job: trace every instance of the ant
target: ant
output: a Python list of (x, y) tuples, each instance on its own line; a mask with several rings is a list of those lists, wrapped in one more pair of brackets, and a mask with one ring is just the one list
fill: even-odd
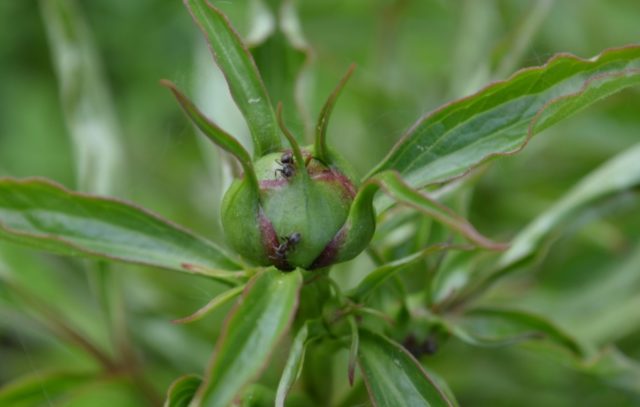
[(289, 251), (294, 249), (296, 245), (300, 242), (301, 238), (301, 233), (295, 232), (289, 236), (285, 236), (280, 238), (284, 241), (279, 244), (275, 249), (273, 254), (272, 259), (282, 261), (286, 260), (286, 257)]
[(284, 179), (291, 178), (295, 173), (295, 167), (293, 155), (292, 151), (288, 151), (283, 153), (280, 159), (275, 161), (282, 167), (277, 169), (276, 168), (275, 173), (276, 179), (279, 173)]

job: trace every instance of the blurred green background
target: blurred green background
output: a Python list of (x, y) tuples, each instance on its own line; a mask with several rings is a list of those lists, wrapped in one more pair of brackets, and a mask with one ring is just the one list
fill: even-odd
[[(542, 64), (556, 52), (568, 52), (588, 58), (609, 47), (639, 42), (640, 5), (637, 0), (600, 1), (446, 0), (298, 0), (297, 5), (303, 32), (313, 52), (305, 95), (312, 118), (352, 61), (359, 66), (337, 105), (328, 134), (331, 141), (363, 176), (420, 115), (497, 79), (504, 79), (520, 67)], [(224, 182), (209, 146), (198, 140), (170, 94), (157, 81), (169, 77), (212, 108), (229, 102), (218, 96), (206, 70), (214, 67), (212, 59), (203, 57), (203, 40), (179, 0), (95, 0), (76, 2), (89, 27), (118, 123), (123, 161), (112, 194), (131, 200), (221, 243), (217, 209)], [(39, 298), (52, 305), (68, 321), (109, 352), (116, 352), (118, 335), (130, 338), (142, 374), (160, 395), (179, 374), (203, 371), (226, 309), (192, 325), (173, 325), (171, 320), (188, 314), (207, 302), (221, 287), (202, 278), (147, 268), (116, 265), (106, 272), (82, 261), (41, 254), (1, 242), (0, 265)], [(640, 360), (640, 279), (638, 195), (628, 194), (589, 214), (561, 233), (545, 259), (528, 271), (519, 273), (492, 293), (490, 301), (512, 303), (549, 314), (556, 322), (596, 344), (615, 343), (630, 356)], [(495, 160), (478, 183), (471, 200), (470, 219), (484, 234), (506, 240), (597, 165), (640, 140), (640, 91), (631, 88), (538, 135), (520, 155)], [(32, 0), (0, 1), (0, 176), (44, 176), (78, 189), (73, 139), (66, 124), (49, 40), (43, 21), (42, 4)], [(424, 362), (447, 381), (462, 405), (477, 406), (610, 406), (639, 405), (640, 400), (523, 346), (510, 349), (480, 350), (452, 341)], [(95, 370), (94, 362), (75, 347), (55, 338), (39, 321), (29, 304), (4, 286), (0, 291), (0, 385), (27, 374), (54, 369)], [(64, 403), (79, 405), (140, 405), (143, 395), (125, 381), (106, 378), (99, 383), (77, 387)], [(251, 30), (248, 1), (216, 1), (244, 36)], [(354, 278), (367, 271), (368, 263), (364, 260), (337, 270)], [(346, 390), (346, 369), (336, 369), (337, 401)], [(278, 361), (262, 380), (266, 383), (277, 382)], [(243, 130), (231, 119), (227, 128)]]

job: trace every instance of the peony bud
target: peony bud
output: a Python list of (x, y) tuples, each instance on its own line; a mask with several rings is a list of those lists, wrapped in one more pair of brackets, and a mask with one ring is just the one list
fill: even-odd
[(162, 81), (174, 94), (186, 113), (208, 138), (237, 158), (244, 171), (242, 178), (233, 182), (223, 199), (221, 212), (223, 228), (229, 245), (251, 263), (262, 266), (274, 266), (282, 270), (304, 269), (313, 270), (351, 259), (366, 248), (375, 230), (375, 215), (372, 203), (374, 188), (364, 188), (358, 192), (356, 180), (345, 161), (327, 147), (326, 134), (328, 119), (340, 91), (353, 71), (352, 66), (327, 101), (318, 120), (315, 144), (302, 149), (283, 123), (280, 105), (277, 114), (278, 124), (292, 149), (268, 153), (252, 161), (250, 155), (237, 140), (208, 119), (170, 81)]
[[(229, 244), (246, 259), (260, 266), (273, 265), (282, 270), (290, 270), (298, 267), (310, 270), (353, 258), (367, 246), (375, 227), (373, 212), (356, 227), (347, 222), (356, 193), (355, 183), (350, 171), (327, 165), (315, 158), (313, 147), (301, 149), (302, 162), (298, 162), (291, 150), (266, 155), (257, 160), (254, 165), (259, 187), (257, 193), (246, 177), (234, 182), (225, 195), (222, 207), (222, 224)], [(353, 244), (354, 237), (358, 239), (358, 244)], [(347, 241), (350, 247), (345, 250)]]

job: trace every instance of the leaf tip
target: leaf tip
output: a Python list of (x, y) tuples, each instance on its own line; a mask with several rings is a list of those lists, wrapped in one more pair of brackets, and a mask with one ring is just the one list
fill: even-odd
[(355, 365), (356, 367), (355, 359), (349, 363), (348, 372), (348, 376), (349, 384), (352, 388), (353, 387), (355, 380)]

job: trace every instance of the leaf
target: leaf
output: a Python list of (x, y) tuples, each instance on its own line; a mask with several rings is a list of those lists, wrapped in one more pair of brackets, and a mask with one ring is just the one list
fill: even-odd
[(226, 406), (230, 404), (246, 384), (256, 377), (268, 360), (271, 352), (290, 324), (297, 307), (299, 291), (302, 285), (302, 276), (299, 270), (287, 273), (270, 268), (259, 273), (248, 283), (241, 301), (231, 312), (216, 346), (216, 351), (207, 371), (206, 377), (195, 398), (193, 403), (209, 406)]
[(404, 268), (434, 253), (444, 250), (469, 250), (472, 246), (440, 244), (436, 244), (427, 247), (420, 251), (415, 253), (382, 265), (365, 276), (359, 284), (350, 291), (347, 295), (352, 298), (355, 302), (360, 302), (365, 301), (369, 294), (391, 277)]
[(86, 192), (102, 194), (117, 192), (124, 170), (120, 130), (111, 96), (102, 74), (99, 57), (93, 43), (90, 29), (75, 2), (66, 0), (43, 0), (40, 4), (57, 77), (66, 124), (71, 134), (74, 147), (77, 184), (79, 189)]
[(288, 393), (299, 376), (301, 372), (305, 354), (309, 330), (307, 323), (300, 328), (300, 329), (296, 335), (291, 346), (286, 364), (278, 385), (275, 404), (276, 407), (284, 407), (284, 403)]
[(252, 17), (252, 32), (246, 37), (251, 53), (264, 80), (269, 95), (273, 104), (280, 102), (285, 106), (284, 121), (288, 128), (292, 129), (301, 144), (311, 129), (309, 113), (305, 103), (305, 94), (309, 79), (309, 70), (312, 59), (312, 51), (303, 34), (295, 2), (288, 0), (283, 1), (271, 2), (255, 1), (256, 11)]
[[(587, 284), (581, 284), (580, 289), (562, 293), (561, 299), (562, 309), (558, 316), (572, 331), (581, 338), (585, 338), (594, 343), (612, 343), (620, 341), (633, 335), (640, 326), (640, 297), (637, 292), (640, 285), (640, 245), (636, 245), (628, 249), (628, 254), (621, 263), (605, 263), (600, 277), (592, 280)], [(546, 312), (554, 312), (553, 309)]]
[(320, 160), (326, 163), (331, 163), (332, 161), (330, 152), (327, 145), (327, 137), (326, 135), (330, 117), (336, 102), (342, 90), (353, 73), (355, 69), (355, 64), (352, 64), (348, 69), (326, 101), (321, 111), (316, 125), (315, 142), (314, 146), (315, 152)]
[(574, 218), (578, 212), (608, 196), (625, 191), (640, 185), (640, 144), (638, 144), (612, 158), (585, 177), (550, 208), (540, 215), (524, 229), (513, 239), (511, 247), (501, 257), (498, 262), (499, 274), (503, 274), (528, 259), (540, 249), (550, 233), (569, 220)]
[(443, 392), (427, 374), (418, 361), (399, 345), (380, 335), (366, 330), (360, 330), (360, 340), (358, 362), (373, 404), (378, 407), (388, 406), (392, 407), (403, 406), (453, 406), (454, 404), (447, 398)]
[(387, 171), (378, 173), (367, 181), (368, 185), (364, 185), (362, 189), (374, 187), (375, 188), (380, 188), (392, 198), (400, 203), (413, 208), (446, 225), (466, 238), (478, 246), (491, 250), (504, 250), (507, 246), (492, 241), (480, 234), (468, 221), (451, 210), (425, 193), (415, 190), (402, 180), (398, 173), (394, 171)]
[(439, 265), (435, 274), (431, 281), (430, 289), (432, 302), (436, 303), (440, 307), (450, 301), (454, 301), (463, 289), (475, 281), (475, 277), (474, 273), (478, 268), (479, 259), (487, 252), (477, 249), (463, 252), (457, 252), (445, 257)]
[(15, 407), (40, 405), (53, 400), (63, 395), (71, 389), (90, 383), (96, 377), (95, 373), (88, 373), (61, 371), (42, 371), (18, 378), (0, 387), (0, 405), (5, 406), (13, 406)]
[(611, 95), (623, 89), (640, 83), (640, 46), (631, 45), (621, 48), (607, 50), (598, 56), (590, 59), (582, 59), (569, 54), (559, 54), (542, 66), (521, 70), (507, 80), (493, 83), (474, 95), (451, 102), (418, 120), (393, 148), (383, 161), (370, 172), (369, 177), (390, 169), (397, 170), (412, 188), (419, 188), (436, 183), (441, 183), (464, 174), (490, 157), (517, 153), (523, 148), (531, 137), (559, 121), (607, 96)]
[(216, 62), (224, 74), (235, 102), (246, 120), (254, 142), (254, 155), (258, 157), (271, 152), (279, 150), (281, 144), (275, 114), (265, 87), (252, 57), (238, 35), (231, 26), (227, 18), (220, 10), (213, 6), (206, 0), (183, 0), (196, 23), (206, 36)]
[(321, 321), (319, 320), (308, 320), (300, 329), (293, 340), (285, 366), (278, 385), (275, 402), (275, 407), (284, 407), (286, 398), (289, 392), (300, 375), (302, 371), (307, 345), (320, 337), (325, 331)]
[(66, 255), (81, 255), (207, 275), (227, 281), (231, 278), (241, 274), (217, 270), (237, 270), (242, 268), (227, 256), (219, 247), (150, 212), (120, 200), (98, 197), (70, 191), (59, 185), (45, 179), (31, 178), (20, 180), (9, 178), (0, 178), (0, 238), (39, 249)]
[(226, 303), (240, 294), (244, 290), (244, 286), (239, 286), (225, 291), (217, 295), (204, 306), (189, 316), (174, 320), (171, 322), (178, 323), (189, 323), (197, 321), (201, 319), (212, 311)]
[(550, 236), (564, 225), (575, 219), (579, 213), (609, 197), (640, 185), (640, 143), (610, 159), (581, 180), (568, 192), (515, 236), (508, 250), (503, 253), (492, 268), (478, 279), (471, 279), (472, 274), (477, 270), (471, 262), (472, 258), (460, 254), (458, 267), (449, 267), (441, 270), (436, 277), (437, 284), (434, 285), (434, 297), (439, 301), (456, 292), (466, 291), (461, 296), (469, 298), (482, 293), (496, 281), (528, 263), (547, 246)]
[(167, 397), (164, 404), (164, 407), (188, 407), (202, 381), (201, 377), (191, 374), (182, 376), (177, 379), (172, 383), (167, 392)]
[(250, 155), (237, 140), (208, 119), (184, 94), (183, 95), (171, 81), (163, 80), (161, 84), (171, 90), (185, 112), (193, 122), (202, 132), (206, 136), (217, 145), (234, 156), (240, 163), (244, 171), (244, 173), (255, 190), (258, 191), (258, 183)]
[(484, 307), (480, 307), (466, 311), (462, 320), (449, 327), (451, 332), (461, 340), (475, 346), (505, 346), (532, 339), (547, 340), (567, 350), (576, 357), (581, 358), (586, 356), (586, 350), (577, 340), (545, 318), (534, 313), (513, 309)]
[(431, 369), (426, 366), (422, 366), (425, 371), (431, 378), (435, 382), (437, 387), (441, 390), (451, 404), (451, 405), (455, 407), (459, 407), (459, 404), (452, 390), (448, 384), (441, 376)]

